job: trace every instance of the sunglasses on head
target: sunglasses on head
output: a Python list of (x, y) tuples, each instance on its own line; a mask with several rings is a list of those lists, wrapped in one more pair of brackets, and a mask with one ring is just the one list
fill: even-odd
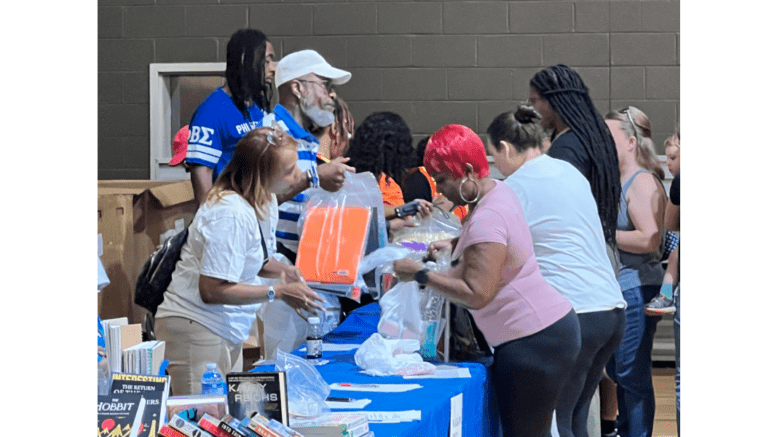
[(625, 113), (628, 117), (628, 118), (636, 133), (640, 133), (635, 122), (632, 116), (629, 111), (630, 107), (626, 107), (618, 111), (618, 112), (623, 114)]

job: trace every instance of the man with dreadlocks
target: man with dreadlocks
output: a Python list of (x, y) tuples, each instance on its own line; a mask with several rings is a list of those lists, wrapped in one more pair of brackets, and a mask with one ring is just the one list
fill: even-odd
[(617, 272), (617, 264), (615, 256), (615, 234), (621, 189), (617, 153), (614, 141), (603, 119), (594, 106), (586, 87), (578, 73), (565, 65), (559, 64), (536, 73), (530, 82), (529, 102), (540, 112), (542, 127), (552, 131), (550, 148), (547, 153), (551, 157), (566, 161), (578, 168), (590, 183), (593, 196), (596, 201), (599, 216), (601, 220), (605, 239), (610, 249), (609, 253), (613, 268)]
[(262, 126), (263, 120), (268, 114), (272, 95), (272, 85), (266, 82), (266, 77), (271, 77), (275, 70), (270, 43), (261, 31), (253, 29), (241, 29), (233, 34), (227, 45), (226, 76), (226, 84), (212, 92), (200, 105), (191, 119), (187, 153), (185, 161), (191, 167), (191, 177), (195, 198), (198, 204), (202, 203), (217, 177), (226, 166), (232, 156), (237, 142), (252, 129)]

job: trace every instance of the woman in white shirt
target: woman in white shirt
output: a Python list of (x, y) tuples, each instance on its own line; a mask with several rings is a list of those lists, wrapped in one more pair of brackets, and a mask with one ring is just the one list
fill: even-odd
[(587, 179), (573, 166), (567, 162), (542, 154), (544, 132), (539, 122), (540, 116), (532, 107), (520, 106), (517, 111), (504, 113), (495, 118), (487, 130), (489, 153), (493, 156), (497, 169), (507, 177), (504, 182), (517, 194), (528, 224), (538, 264), (543, 277), (569, 300), (577, 313), (581, 334), (581, 350), (556, 406), (557, 425), (560, 437), (587, 437), (587, 419), (591, 401), (602, 375), (602, 370), (623, 337), (625, 322), (625, 302), (607, 254), (604, 235), (596, 204)]
[[(166, 342), (166, 357), (174, 396), (201, 393), (200, 382), (208, 361), (217, 363), (222, 373), (228, 372), (241, 361), (242, 342), (247, 340), (258, 309), (265, 302), (281, 299), (301, 314), (301, 310), (324, 310), (317, 302), (323, 300), (306, 285), (298, 269), (278, 262), (272, 257), (275, 247), (273, 236), (278, 219), (277, 195), (285, 194), (303, 176), (296, 165), (297, 149), (295, 141), (279, 129), (262, 128), (252, 130), (238, 142), (233, 156), (208, 193), (206, 200), (199, 208), (189, 228), (189, 234), (163, 302), (157, 310), (155, 328), (157, 338)], [(263, 285), (258, 276), (282, 279), (276, 286)]]

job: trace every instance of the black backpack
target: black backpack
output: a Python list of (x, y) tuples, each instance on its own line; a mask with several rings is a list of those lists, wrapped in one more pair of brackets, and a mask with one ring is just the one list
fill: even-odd
[(182, 248), (188, 237), (188, 227), (184, 230), (169, 238), (161, 245), (154, 252), (144, 264), (139, 275), (135, 288), (134, 302), (155, 314), (157, 307), (164, 301), (164, 293), (167, 289), (172, 279), (172, 275), (175, 269), (176, 263), (180, 260)]

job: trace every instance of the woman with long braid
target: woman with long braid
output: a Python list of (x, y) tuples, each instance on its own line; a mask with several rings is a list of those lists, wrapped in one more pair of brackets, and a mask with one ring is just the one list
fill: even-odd
[(567, 161), (579, 169), (589, 182), (601, 222), (613, 269), (617, 272), (615, 232), (617, 223), (618, 209), (621, 188), (619, 180), (617, 151), (612, 137), (603, 119), (594, 106), (586, 87), (578, 73), (565, 65), (559, 64), (538, 72), (530, 81), (529, 101), (541, 115), (542, 128), (552, 130), (551, 145), (547, 153), (551, 157)]

